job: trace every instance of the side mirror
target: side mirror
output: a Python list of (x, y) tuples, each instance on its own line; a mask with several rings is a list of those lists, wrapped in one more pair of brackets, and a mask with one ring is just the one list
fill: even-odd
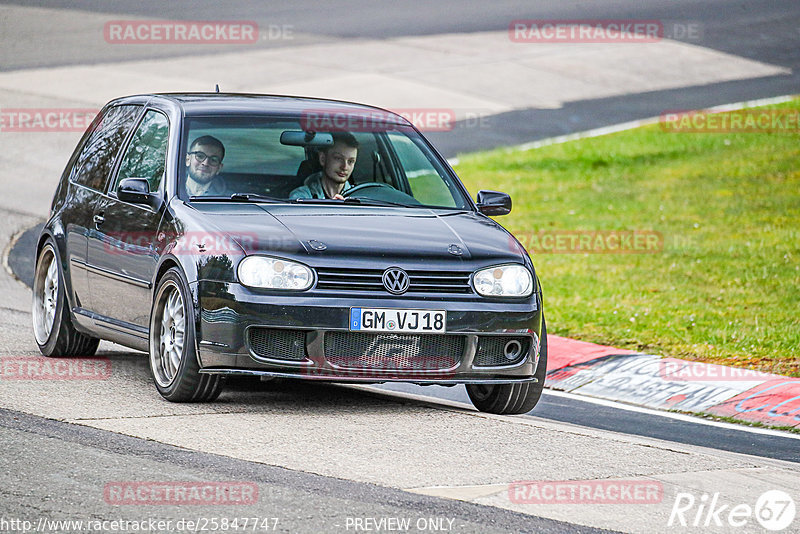
[(480, 212), (488, 216), (496, 216), (509, 214), (512, 208), (512, 201), (510, 196), (506, 193), (494, 191), (482, 190), (477, 193), (477, 206)]
[(144, 178), (125, 178), (119, 184), (117, 190), (117, 196), (120, 201), (136, 204), (145, 204), (157, 210), (160, 204), (161, 198), (159, 194), (150, 192), (149, 187), (149, 182)]

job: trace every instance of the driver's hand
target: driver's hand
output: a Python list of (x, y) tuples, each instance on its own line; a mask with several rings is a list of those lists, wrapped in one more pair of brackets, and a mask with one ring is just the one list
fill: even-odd
[(333, 199), (340, 200), (345, 200), (345, 198), (340, 194), (335, 194), (333, 198)]

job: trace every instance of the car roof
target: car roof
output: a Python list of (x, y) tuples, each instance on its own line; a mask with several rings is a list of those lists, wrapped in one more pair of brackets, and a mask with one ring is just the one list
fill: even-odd
[(367, 116), (379, 114), (382, 121), (389, 123), (407, 125), (411, 124), (404, 118), (388, 110), (372, 106), (344, 101), (306, 97), (278, 95), (231, 93), (158, 93), (149, 95), (139, 95), (115, 99), (114, 103), (148, 100), (152, 103), (160, 101), (179, 106), (186, 116), (220, 115), (257, 115), (291, 117), (299, 117), (309, 113), (323, 113)]

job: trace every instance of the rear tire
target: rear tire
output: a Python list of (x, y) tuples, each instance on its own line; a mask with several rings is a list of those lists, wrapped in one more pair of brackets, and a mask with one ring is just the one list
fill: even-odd
[(32, 312), (34, 336), (42, 354), (49, 357), (94, 356), (100, 340), (81, 333), (74, 328), (70, 315), (63, 274), (55, 243), (49, 238), (38, 255), (34, 276)]
[(540, 399), (545, 384), (547, 361), (547, 337), (545, 320), (542, 316), (542, 327), (540, 339), (540, 353), (538, 366), (534, 376), (538, 382), (532, 382), (512, 384), (470, 384), (466, 386), (467, 392), (473, 404), (479, 411), (496, 414), (505, 414), (509, 415), (524, 414), (532, 410)]
[(150, 322), (149, 359), (151, 373), (156, 388), (165, 399), (172, 402), (209, 402), (215, 400), (222, 391), (222, 381), (219, 375), (200, 374), (195, 341), (195, 317), (188, 285), (177, 268), (170, 268), (159, 281), (151, 311)]

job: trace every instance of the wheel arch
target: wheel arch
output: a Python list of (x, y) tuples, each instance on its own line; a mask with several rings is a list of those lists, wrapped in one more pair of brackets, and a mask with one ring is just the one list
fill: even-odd
[(162, 278), (171, 268), (177, 268), (186, 283), (191, 301), (191, 306), (194, 311), (194, 335), (195, 353), (198, 364), (202, 368), (199, 351), (199, 340), (201, 336), (200, 306), (197, 279), (198, 270), (196, 264), (191, 261), (184, 261), (172, 254), (166, 254), (161, 259), (156, 270), (152, 284), (151, 300), (154, 306), (157, 291)]
[(51, 220), (46, 223), (41, 230), (38, 238), (35, 252), (35, 256), (37, 259), (47, 241), (51, 240), (55, 243), (57, 251), (63, 265), (66, 261), (66, 246), (63, 228), (55, 221)]
[(72, 309), (75, 305), (75, 298), (72, 281), (72, 272), (66, 249), (66, 239), (62, 227), (50, 220), (42, 229), (40, 233), (37, 241), (34, 259), (34, 271), (38, 261), (39, 257), (46, 243), (50, 241), (54, 244), (55, 252), (59, 262), (61, 270), (60, 274), (63, 280), (70, 318), (74, 319)]

